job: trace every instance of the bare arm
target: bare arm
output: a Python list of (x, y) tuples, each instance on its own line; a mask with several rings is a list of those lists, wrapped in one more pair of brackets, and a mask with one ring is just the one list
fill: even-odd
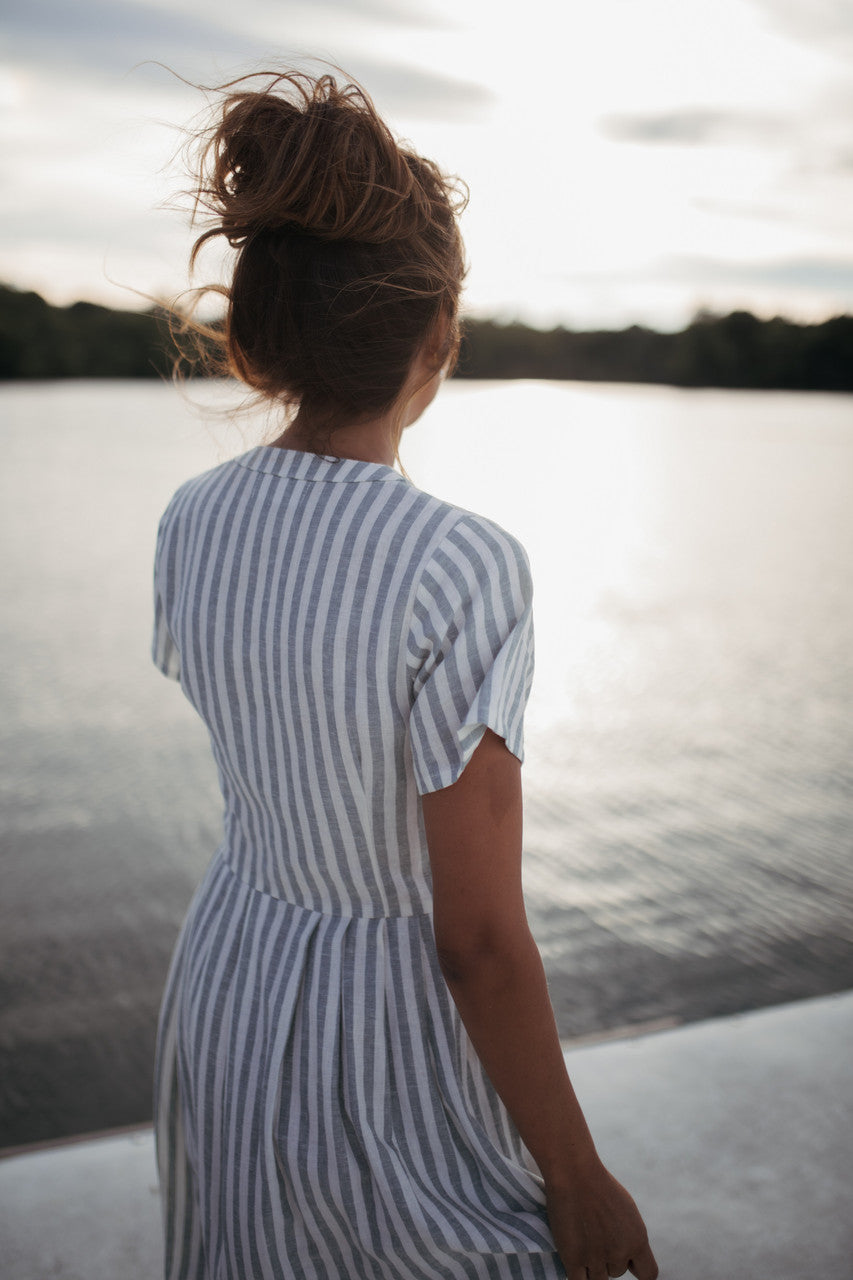
[(601, 1280), (629, 1269), (640, 1280), (654, 1280), (658, 1273), (641, 1217), (630, 1197), (601, 1164), (565, 1067), (538, 949), (526, 923), (521, 884), (521, 835), (522, 815), (520, 765), (499, 737), (488, 730), (458, 782), (423, 798), (423, 811), (433, 876), (435, 937), (441, 969), (476, 1051), (542, 1173), (545, 1183), (549, 1219), (560, 1254), (570, 1279)]

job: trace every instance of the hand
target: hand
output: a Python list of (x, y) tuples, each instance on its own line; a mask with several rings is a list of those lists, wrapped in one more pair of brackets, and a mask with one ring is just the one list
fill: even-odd
[(554, 1239), (569, 1280), (606, 1280), (629, 1272), (639, 1280), (657, 1280), (658, 1267), (649, 1245), (645, 1224), (631, 1196), (609, 1173), (599, 1161), (587, 1172), (578, 1178), (571, 1187), (554, 1188), (546, 1184), (547, 1212)]

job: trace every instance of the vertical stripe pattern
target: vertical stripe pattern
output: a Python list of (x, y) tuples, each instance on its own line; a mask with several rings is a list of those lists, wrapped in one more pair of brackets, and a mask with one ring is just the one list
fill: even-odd
[(468, 1040), (438, 968), (432, 931), (430, 877), (418, 795), (449, 785), (460, 775), (487, 726), (522, 756), (522, 720), (532, 672), (531, 586), (526, 559), (518, 543), (494, 524), (422, 493), (388, 467), (261, 447), (182, 486), (161, 521), (156, 562), (154, 661), (177, 680), (209, 729), (225, 801), (223, 841), (191, 906), (176, 949), (161, 1013), (156, 1076), (156, 1131), (164, 1207), (167, 1280), (456, 1280), (548, 1280), (563, 1275), (546, 1222), (541, 1185)]

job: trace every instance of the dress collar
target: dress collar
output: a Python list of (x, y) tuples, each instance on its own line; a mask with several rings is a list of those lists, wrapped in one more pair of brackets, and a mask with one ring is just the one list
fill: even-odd
[(405, 478), (391, 467), (383, 464), (352, 459), (341, 459), (269, 445), (256, 447), (237, 459), (237, 463), (245, 468), (303, 481), (351, 482), (374, 482), (378, 481), (405, 482)]

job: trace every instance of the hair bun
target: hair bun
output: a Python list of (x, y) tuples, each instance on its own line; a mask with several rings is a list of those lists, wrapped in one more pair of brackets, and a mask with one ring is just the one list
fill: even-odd
[(205, 330), (205, 341), (215, 341), (223, 358), (217, 371), (227, 371), (298, 418), (301, 430), (318, 445), (340, 427), (393, 411), (419, 352), (426, 355), (432, 375), (453, 363), (459, 342), (458, 305), (465, 271), (464, 250), (455, 214), (464, 202), (461, 185), (443, 175), (437, 166), (398, 144), (359, 85), (291, 72), (245, 77), (222, 87), (212, 128), (201, 136), (196, 209), (212, 214), (211, 223), (197, 236), (190, 254), (191, 271), (203, 246), (214, 237), (224, 236), (236, 252), (229, 285), (214, 283), (196, 292), (197, 300), (214, 292), (228, 303), (222, 330)]
[(275, 75), (260, 91), (241, 87), (227, 95), (218, 124), (203, 150), (199, 202), (221, 221), (217, 231), (236, 247), (259, 230), (292, 227), (319, 238), (381, 244), (419, 234), (430, 221), (437, 192), (447, 199), (447, 181), (431, 162), (401, 150), (364, 91), (351, 82), (339, 87), (330, 74), (316, 79), (297, 72)]

